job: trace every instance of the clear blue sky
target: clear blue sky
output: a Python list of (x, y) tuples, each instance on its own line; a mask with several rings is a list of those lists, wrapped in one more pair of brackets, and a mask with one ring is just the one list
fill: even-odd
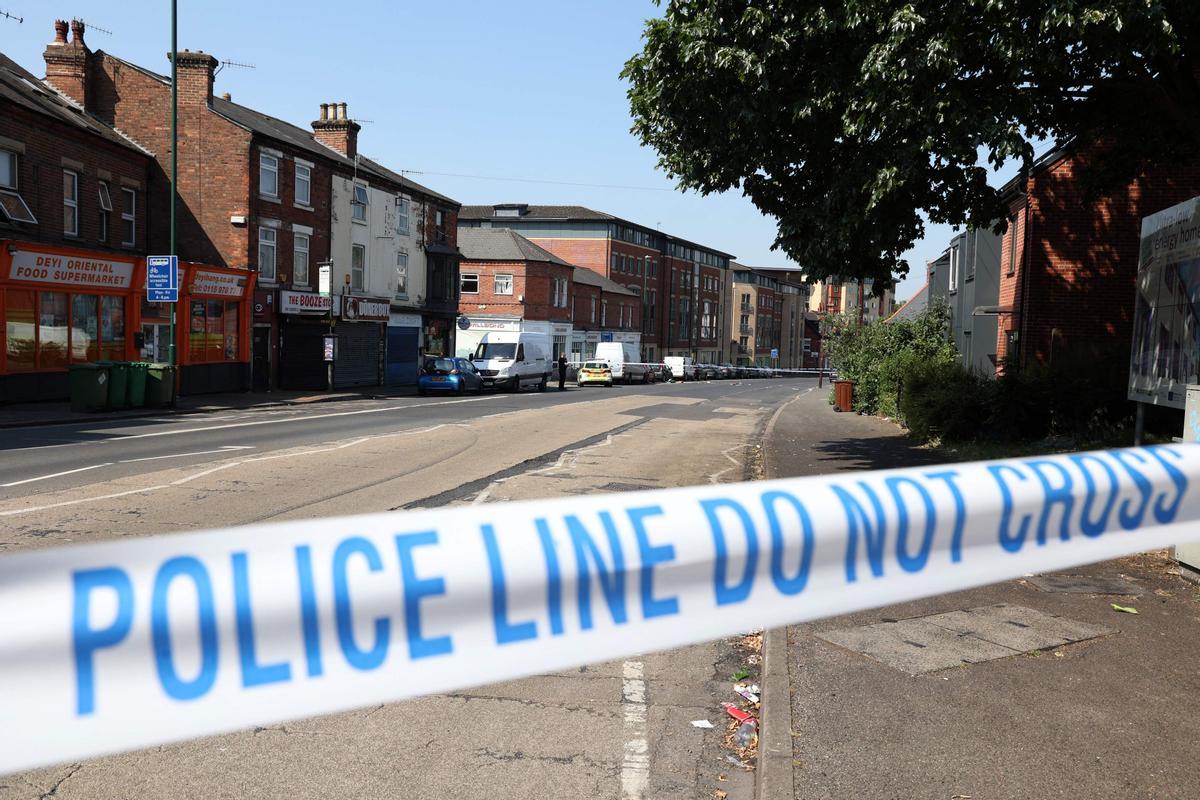
[[(359, 150), (393, 169), (425, 171), (413, 178), (466, 204), (508, 202), (580, 204), (633, 220), (735, 254), (743, 264), (787, 265), (782, 253), (770, 251), (776, 225), (738, 193), (706, 197), (678, 192), (655, 166), (656, 157), (633, 138), (624, 85), (618, 76), (624, 62), (639, 49), (643, 19), (661, 12), (650, 0), (444, 0), (438, 3), (403, 0), (344, 0), (338, 3), (292, 0), (179, 0), (179, 48), (206, 50), (219, 59), (254, 64), (256, 69), (225, 68), (217, 75), (215, 92), (231, 92), (234, 100), (306, 128), (322, 102), (346, 101), (350, 115), (364, 121)], [(0, 49), (37, 75), (45, 74), (41, 53), (53, 36), (53, 18), (79, 17), (92, 25), (85, 38), (92, 49), (103, 49), (153, 70), (168, 72), (170, 3), (165, 0), (0, 0), (0, 9), (25, 18), (22, 24), (0, 18)], [(949, 228), (936, 225), (908, 256), (914, 270), (897, 292), (904, 299), (923, 283), (924, 263), (942, 251), (950, 236)], [(433, 173), (524, 179), (535, 182), (458, 177)], [(549, 181), (594, 185), (555, 185)]]

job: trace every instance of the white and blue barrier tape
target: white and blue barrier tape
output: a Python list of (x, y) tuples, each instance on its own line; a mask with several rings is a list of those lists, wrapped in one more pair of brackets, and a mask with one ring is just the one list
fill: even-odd
[(115, 752), (430, 694), (591, 663), (910, 600), (1200, 539), (1200, 446), (1169, 445), (1025, 459), (293, 522), (77, 546), (0, 556), (0, 774)]

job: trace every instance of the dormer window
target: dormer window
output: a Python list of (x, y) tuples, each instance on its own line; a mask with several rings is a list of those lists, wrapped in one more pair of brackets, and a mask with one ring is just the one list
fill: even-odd
[(502, 205), (493, 207), (493, 216), (497, 217), (514, 218), (523, 216), (528, 210), (528, 206), (524, 204), (518, 204), (514, 205)]

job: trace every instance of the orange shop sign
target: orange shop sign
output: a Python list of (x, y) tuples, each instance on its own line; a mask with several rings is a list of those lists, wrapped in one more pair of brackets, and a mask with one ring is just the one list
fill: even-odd
[(78, 285), (76, 286), (118, 289), (127, 289), (131, 286), (134, 262), (109, 259), (24, 250), (16, 250), (12, 256), (9, 278), (15, 281)]

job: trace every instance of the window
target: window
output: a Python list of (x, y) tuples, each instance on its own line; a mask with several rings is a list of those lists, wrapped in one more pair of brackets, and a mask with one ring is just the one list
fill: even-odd
[(657, 277), (657, 263), (655, 260), (648, 257), (648, 275), (651, 277)]
[(555, 300), (554, 305), (558, 307), (567, 308), (569, 301), (569, 282), (567, 278), (555, 278)]
[(611, 255), (611, 263), (610, 272), (616, 272), (618, 268), (618, 255), (615, 253)]
[(122, 245), (127, 246), (134, 246), (136, 242), (136, 205), (137, 195), (134, 189), (122, 187)]
[(297, 162), (295, 166), (295, 204), (307, 206), (311, 206), (311, 167), (307, 165)]
[(77, 236), (79, 232), (78, 205), (78, 174), (70, 170), (63, 170), (63, 231), (66, 236)]
[[(513, 295), (513, 274), (498, 274), (494, 275), (494, 293), (498, 295)], [(558, 279), (555, 279), (555, 305), (558, 305), (557, 299), (558, 287), (557, 285)]]
[(115, 296), (9, 289), (6, 293), (7, 366), (13, 372), (65, 368), (71, 361), (122, 360), (125, 356), (125, 302), (123, 297)]
[(279, 198), (279, 163), (277, 157), (264, 153), (260, 153), (260, 163), (259, 190), (260, 194), (272, 198)]
[(461, 273), (460, 284), (460, 294), (478, 294), (479, 290), (479, 277), (478, 273)]
[(619, 314), (618, 327), (623, 328), (625, 327), (625, 308), (624, 304), (618, 304), (618, 310)]
[(0, 150), (0, 188), (16, 191), (18, 188), (17, 178), (18, 174), (17, 163), (17, 154), (6, 150)]
[(602, 327), (607, 325), (607, 300), (601, 300), (601, 311), (600, 324)]
[(365, 290), (366, 276), (366, 261), (365, 246), (361, 245), (352, 245), (351, 262), (351, 290), (361, 292)]
[(99, 206), (100, 210), (99, 215), (99, 233), (98, 238), (100, 242), (107, 242), (109, 238), (110, 220), (112, 209), (111, 197), (108, 184), (101, 180), (98, 185)]
[(259, 227), (258, 270), (261, 280), (265, 282), (275, 282), (277, 271), (276, 267), (277, 263), (276, 255), (277, 233), (275, 229), (267, 227)]
[(1007, 267), (1007, 274), (1010, 276), (1015, 274), (1017, 241), (1017, 215), (1011, 215), (1008, 221), (1008, 241), (1009, 247)]
[(293, 284), (307, 285), (309, 281), (309, 258), (310, 238), (308, 234), (294, 233), (293, 273), (292, 280)]
[(596, 320), (596, 298), (592, 297), (590, 300), (590, 322), (595, 324)]
[(407, 297), (408, 263), (408, 254), (405, 252), (397, 252), (397, 268), (396, 273), (397, 281), (395, 293), (397, 297)]
[(441, 209), (435, 210), (435, 228), (436, 242), (443, 243), (446, 241), (445, 217), (445, 212)]
[(948, 278), (948, 290), (952, 292), (956, 291), (958, 286), (958, 276), (959, 264), (958, 247), (951, 247), (950, 252)]
[(239, 360), (239, 303), (235, 301), (209, 300), (193, 300), (190, 304), (190, 316), (188, 342), (190, 359), (193, 363), (233, 361)]
[(353, 196), (351, 204), (352, 216), (352, 220), (365, 224), (367, 220), (367, 207), (369, 203), (369, 195), (366, 187), (358, 185), (353, 186)]
[(4, 150), (0, 150), (0, 221), (23, 222), (37, 224), (36, 219), (22, 197), (17, 193), (19, 172), (17, 154)]
[(397, 197), (397, 234), (407, 236), (410, 232), (410, 200), (402, 197)]
[(649, 323), (654, 320), (656, 311), (656, 291), (651, 291), (648, 295), (647, 309), (648, 313), (647, 315)]

